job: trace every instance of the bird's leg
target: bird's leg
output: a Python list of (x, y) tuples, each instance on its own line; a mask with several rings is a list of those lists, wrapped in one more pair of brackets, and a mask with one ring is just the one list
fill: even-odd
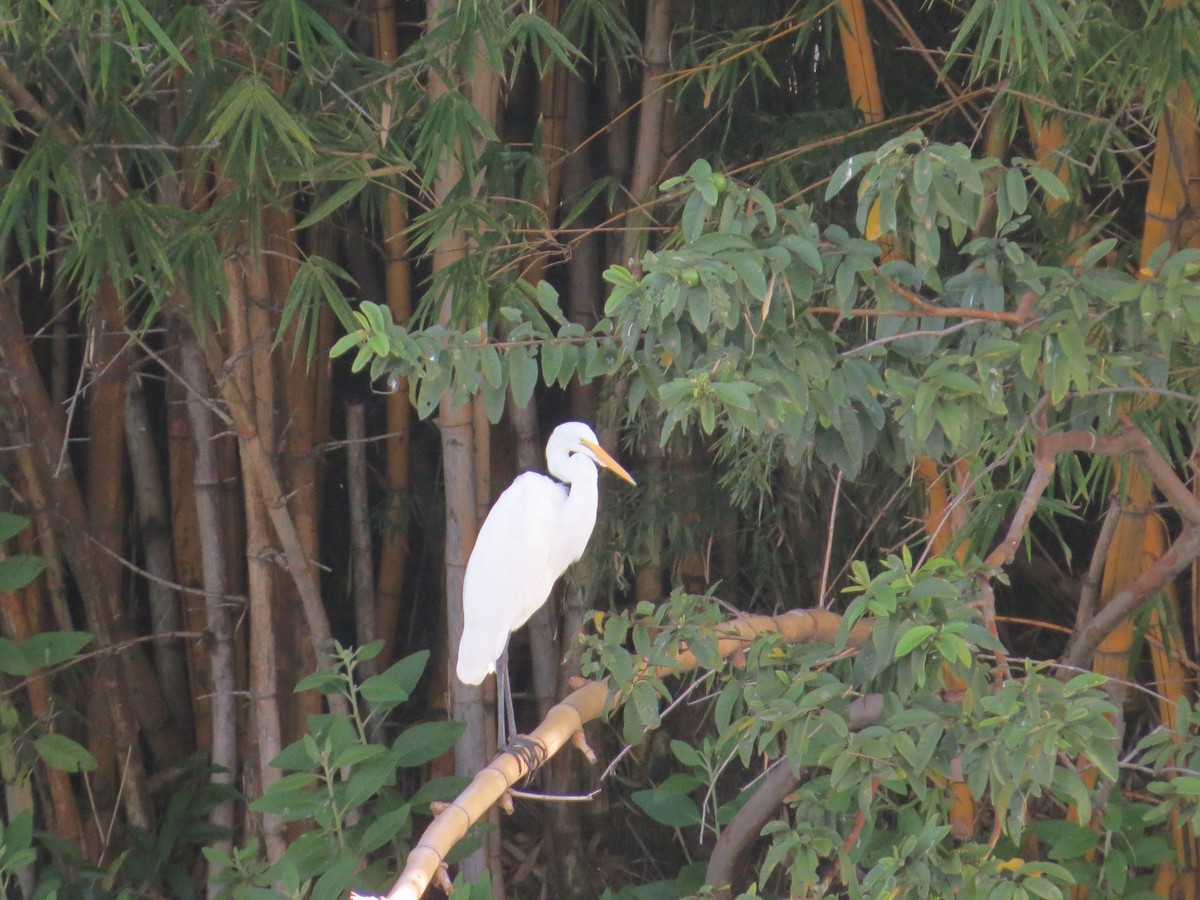
[(544, 763), (547, 756), (546, 748), (539, 743), (520, 735), (515, 719), (515, 710), (511, 689), (511, 684), (508, 663), (507, 646), (496, 665), (497, 683), (497, 703), (498, 751), (513, 754), (521, 760), (526, 770), (525, 778)]
[(505, 709), (506, 705), (504, 699), (508, 689), (507, 682), (507, 651), (505, 651), (497, 662), (496, 671), (496, 715), (497, 743), (496, 748), (497, 752), (503, 752), (507, 743)]
[(508, 660), (508, 651), (506, 647), (497, 663), (497, 703), (498, 749), (502, 751), (507, 749), (508, 741), (514, 738), (519, 734), (515, 720), (515, 711), (512, 696)]

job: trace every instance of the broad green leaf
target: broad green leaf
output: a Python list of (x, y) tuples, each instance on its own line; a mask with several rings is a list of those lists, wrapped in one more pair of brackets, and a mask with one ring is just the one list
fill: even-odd
[(14, 554), (0, 560), (0, 593), (16, 590), (29, 584), (42, 572), (46, 564), (45, 560), (41, 557), (25, 554)]
[(514, 347), (506, 353), (509, 372), (509, 384), (515, 404), (519, 407), (523, 407), (529, 403), (536, 385), (538, 376), (538, 365), (531, 353), (524, 348)]
[(80, 744), (59, 733), (52, 733), (39, 736), (34, 742), (34, 747), (39, 757), (52, 768), (67, 772), (91, 771), (96, 768), (97, 763), (94, 757)]
[(4, 511), (0, 511), (0, 541), (6, 541), (14, 536), (29, 524), (29, 519), (20, 515)]
[(701, 818), (696, 802), (686, 795), (672, 794), (661, 795), (651, 791), (637, 791), (630, 798), (651, 818), (660, 823), (675, 827), (685, 827), (698, 824)]
[(937, 627), (926, 624), (920, 624), (913, 626), (900, 637), (896, 644), (895, 651), (895, 658), (899, 659), (911, 653), (922, 643), (937, 632)]
[(454, 721), (423, 722), (406, 728), (391, 746), (395, 756), (395, 764), (400, 767), (410, 768), (422, 765), (448, 751), (465, 729), (465, 723)]
[(94, 639), (90, 633), (70, 631), (68, 632), (50, 631), (33, 635), (19, 644), (26, 659), (31, 666), (42, 668), (54, 666), (67, 662), (74, 657)]

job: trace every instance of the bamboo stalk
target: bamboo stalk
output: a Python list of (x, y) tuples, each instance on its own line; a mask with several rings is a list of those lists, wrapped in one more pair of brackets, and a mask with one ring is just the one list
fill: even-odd
[(145, 569), (153, 576), (147, 585), (152, 633), (161, 637), (153, 644), (153, 658), (172, 723), (178, 734), (191, 743), (190, 693), (185, 655), (178, 639), (167, 637), (183, 629), (183, 618), (177, 593), (170, 585), (176, 582), (169, 532), (170, 518), (158, 456), (151, 437), (150, 419), (140, 375), (133, 374), (127, 391), (124, 414), (125, 441), (129, 454), (136, 509), (145, 555)]
[[(376, 632), (386, 643), (380, 658), (385, 664), (395, 657), (396, 634), (402, 611), (408, 550), (407, 511), (410, 479), (409, 465), (411, 409), (405, 378), (385, 401), (386, 435), (384, 469), (386, 483), (385, 526), (382, 532), (378, 573), (376, 577)], [(386, 300), (393, 319), (398, 324), (407, 325), (412, 315), (412, 277), (407, 236), (408, 217), (405, 197), (399, 186), (388, 186), (383, 203), (383, 240)], [(376, 4), (376, 51), (381, 62), (395, 63), (399, 54), (395, 5), (393, 0), (380, 0)], [(391, 122), (395, 112), (389, 102), (388, 108), (381, 111), (381, 121)]]
[[(371, 533), (368, 522), (367, 467), (365, 446), (366, 434), (364, 408), (362, 402), (350, 402), (346, 408), (347, 484), (355, 631), (357, 646), (365, 646), (375, 640), (376, 615)], [(377, 672), (376, 658), (359, 662), (359, 669), (365, 678)]]
[[(110, 601), (100, 592), (102, 567), (88, 527), (88, 517), (81, 493), (69, 470), (60, 471), (58, 449), (66, 436), (65, 420), (50, 400), (21, 327), (21, 317), (16, 298), (7, 287), (0, 285), (0, 356), (7, 379), (0, 383), (0, 410), (24, 410), (25, 422), (8, 424), (37, 450), (30, 455), (41, 490), (46, 497), (52, 522), (83, 599), (88, 628), (101, 648), (116, 646), (125, 622), (113, 620)], [(113, 724), (112, 743), (128, 761), (127, 776), (120, 799), (130, 824), (151, 832), (154, 818), (131, 693), (121, 666), (107, 660), (100, 665), (97, 696), (105, 704)]]
[[(238, 769), (237, 710), (235, 701), (237, 688), (233, 617), (226, 595), (229, 591), (230, 579), (223, 543), (219, 461), (213, 431), (209, 380), (202, 349), (188, 325), (176, 317), (180, 342), (181, 372), (188, 385), (185, 407), (194, 443), (193, 472), (196, 524), (199, 541), (206, 627), (211, 683), (211, 751), (214, 770), (209, 778), (216, 786), (232, 786)], [(233, 800), (225, 800), (215, 806), (209, 815), (209, 822), (227, 836), (214, 838), (213, 847), (231, 855), (235, 808)], [(207, 874), (207, 896), (213, 900), (220, 891), (220, 867), (210, 863)]]
[[(272, 444), (273, 405), (256, 396), (259, 387), (270, 393), (272, 386), (264, 380), (262, 353), (252, 342), (257, 333), (249, 311), (253, 305), (247, 295), (246, 262), (231, 258), (225, 265), (229, 301), (225, 317), (228, 327), (230, 371), (228, 379), (251, 406), (249, 433), (239, 433), (239, 447), (242, 460), (242, 490), (246, 532), (250, 665), (250, 691), (253, 726), (250, 744), (257, 759), (261, 793), (266, 794), (282, 775), (270, 764), (283, 747), (278, 681), (279, 655), (275, 617), (273, 556), (270, 526), (267, 521), (265, 492), (257, 478), (259, 474), (249, 459), (251, 440), (268, 455)], [(263, 812), (259, 822), (267, 859), (272, 865), (282, 858), (287, 846), (282, 817), (278, 812)], [(262, 268), (250, 260), (249, 269)]]

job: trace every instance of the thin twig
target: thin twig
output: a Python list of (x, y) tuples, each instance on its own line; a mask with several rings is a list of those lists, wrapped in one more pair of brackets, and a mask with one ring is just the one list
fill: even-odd
[(828, 608), (829, 603), (826, 595), (828, 584), (828, 579), (834, 533), (840, 496), (843, 473), (839, 469), (835, 479), (834, 491), (829, 518), (821, 578), (818, 597), (818, 604), (820, 608)]

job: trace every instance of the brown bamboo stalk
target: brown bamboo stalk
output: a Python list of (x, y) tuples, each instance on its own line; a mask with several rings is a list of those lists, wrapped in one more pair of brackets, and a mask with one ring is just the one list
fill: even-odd
[(838, 26), (852, 102), (863, 113), (866, 124), (876, 124), (884, 119), (884, 110), (873, 50), (868, 31), (863, 0), (838, 0)]
[[(381, 549), (376, 584), (376, 631), (386, 644), (379, 658), (385, 664), (394, 658), (396, 635), (403, 603), (406, 564), (408, 559), (407, 508), (410, 481), (409, 462), (411, 408), (408, 398), (407, 381), (403, 380), (387, 398), (385, 405), (386, 441), (384, 448), (384, 473), (386, 481), (385, 526), (381, 536)], [(412, 277), (408, 254), (406, 198), (398, 186), (390, 186), (386, 193), (382, 211), (386, 301), (395, 323), (408, 324), (412, 313)], [(394, 64), (399, 54), (394, 0), (379, 0), (376, 4), (376, 48), (380, 61)], [(396, 111), (390, 106), (381, 112), (381, 121), (391, 122)]]
[(169, 533), (170, 519), (157, 450), (153, 442), (148, 409), (140, 375), (133, 374), (126, 395), (124, 418), (126, 445), (128, 449), (136, 509), (145, 555), (144, 569), (152, 576), (147, 585), (152, 633), (160, 638), (153, 644), (153, 658), (165, 701), (174, 727), (187, 743), (191, 743), (190, 693), (185, 653), (179, 639), (170, 636), (183, 629), (183, 619), (178, 596), (172, 585), (176, 580)]
[[(594, 569), (586, 557), (575, 565), (570, 581), (572, 586), (558, 594), (529, 620), (528, 633), (533, 655), (533, 686), (539, 717), (544, 719), (557, 698), (567, 694), (570, 677), (578, 675), (581, 646), (576, 638), (581, 632), (587, 612), (594, 604)], [(551, 894), (565, 896), (585, 881), (589, 863), (583, 832), (584, 810), (577, 804), (549, 804), (545, 810), (546, 824), (543, 833), (546, 839)], [(602, 301), (600, 295), (603, 243), (602, 235), (594, 231), (574, 240), (566, 264), (566, 317), (591, 329)], [(582, 77), (561, 77), (565, 90), (565, 145), (578, 149), (589, 136), (587, 84)], [(557, 756), (541, 777), (549, 793), (574, 794), (584, 781), (583, 759), (575, 753)], [(568, 204), (584, 195), (594, 177), (586, 151), (573, 150), (561, 162), (561, 191)], [(597, 381), (583, 386), (577, 379), (570, 382), (568, 403), (572, 419), (596, 423)], [(544, 465), (542, 444), (517, 433), (518, 468), (539, 468)], [(595, 218), (586, 214), (581, 223), (590, 224)]]
[[(48, 818), (44, 827), (58, 839), (81, 849), (85, 858), (94, 864), (99, 858), (99, 840), (95, 831), (84, 829), (69, 773), (60, 769), (44, 766), (43, 777), (50, 794), (50, 808), (43, 814)], [(41, 588), (35, 584), (17, 591), (0, 593), (0, 620), (5, 636), (16, 643), (26, 640), (39, 631), (35, 623)], [(23, 685), (28, 698), (30, 714), (49, 732), (56, 731), (54, 702), (45, 677), (36, 671), (25, 679)], [(4, 546), (0, 543), (0, 561), (8, 556)]]
[[(1189, 85), (1182, 81), (1169, 99), (1160, 120), (1147, 199), (1139, 270), (1142, 277), (1149, 274), (1150, 257), (1165, 242), (1172, 248), (1200, 246), (1200, 127), (1197, 122), (1198, 106)], [(1185, 823), (1174, 817), (1171, 824), (1177, 857), (1161, 866), (1156, 887), (1169, 891), (1172, 896), (1197, 897), (1198, 889), (1196, 874), (1198, 850), (1196, 837)], [(1151, 656), (1156, 678), (1164, 692), (1178, 694), (1186, 683), (1186, 642), (1178, 635), (1166, 635), (1161, 618), (1153, 617), (1148, 637), (1152, 647)], [(1166, 546), (1165, 529), (1158, 517), (1144, 525), (1145, 570), (1150, 571), (1173, 551)], [(1178, 603), (1171, 581), (1164, 585), (1163, 602), (1171, 606), (1168, 622), (1179, 622)], [(1193, 561), (1190, 566), (1193, 585), (1200, 583), (1200, 563)], [(1164, 703), (1163, 722), (1174, 719), (1174, 704)], [(1178, 8), (1183, 0), (1168, 0), (1164, 9)], [(1175, 649), (1178, 656), (1162, 649), (1169, 644)], [(1192, 593), (1193, 613), (1197, 608), (1197, 597)]]
[(663, 142), (664, 113), (667, 100), (666, 78), (669, 74), (671, 58), (671, 0), (647, 0), (643, 49), (642, 87), (637, 131), (634, 148), (629, 192), (633, 206), (626, 220), (621, 256), (622, 261), (638, 258), (638, 250), (645, 247), (645, 233), (650, 221), (644, 207), (659, 179), (659, 149)]
[[(282, 775), (269, 764), (282, 748), (282, 729), (279, 702), (277, 628), (275, 616), (273, 556), (270, 525), (267, 519), (264, 491), (257, 479), (258, 473), (247, 458), (248, 435), (238, 434), (243, 471), (242, 488), (246, 525), (250, 664), (250, 692), (253, 727), (249, 744), (257, 758), (261, 792), (266, 794)], [(230, 259), (225, 266), (229, 300), (225, 316), (228, 327), (229, 353), (229, 378), (254, 412), (249, 416), (254, 441), (268, 455), (273, 442), (273, 406), (255, 396), (260, 387), (269, 393), (273, 387), (261, 374), (262, 367), (270, 370), (269, 360), (262, 360), (262, 350), (252, 345), (257, 332), (250, 312), (252, 305), (247, 294), (247, 270), (262, 269), (253, 261)], [(273, 811), (261, 815), (260, 826), (268, 862), (280, 861), (287, 847), (282, 817)]]
[(1193, 246), (1200, 244), (1195, 203), (1199, 189), (1195, 183), (1200, 175), (1200, 132), (1197, 125), (1197, 104), (1186, 85), (1180, 85), (1174, 98), (1163, 112), (1155, 145), (1154, 159), (1146, 205), (1140, 268), (1145, 272), (1151, 255), (1164, 242), (1176, 247), (1186, 244)]
[[(375, 640), (376, 611), (371, 533), (368, 521), (368, 506), (365, 416), (363, 402), (355, 401), (346, 406), (347, 485), (355, 630), (356, 644), (361, 647)], [(359, 670), (365, 677), (377, 672), (376, 658), (359, 662)]]
[[(330, 654), (333, 644), (329, 623), (310, 561), (306, 557), (298, 534), (287, 507), (287, 499), (273, 464), (259, 438), (252, 408), (245, 398), (236, 379), (225, 377), (226, 357), (211, 332), (206, 332), (202, 341), (206, 365), (215, 376), (220, 394), (237, 433), (240, 455), (247, 477), (254, 477), (260, 486), (270, 522), (283, 550), (282, 561), (296, 586), (306, 626), (320, 671), (331, 671)], [(328, 701), (333, 712), (348, 712), (348, 707), (340, 696), (330, 695)]]
[[(52, 405), (22, 329), (20, 311), (15, 297), (6, 286), (0, 285), (0, 358), (7, 378), (0, 387), (0, 408), (8, 418), (7, 427), (36, 448), (30, 455), (36, 478), (48, 504), (47, 509), (82, 598), (89, 631), (95, 635), (98, 647), (113, 647), (123, 635), (124, 622), (113, 618), (110, 600), (101, 592), (103, 567), (88, 527), (88, 516), (81, 493), (69, 467), (60, 465), (59, 450), (67, 432), (61, 411)], [(98, 694), (106, 705), (113, 724), (112, 743), (128, 761), (124, 786), (120, 799), (130, 824), (151, 831), (154, 819), (131, 694), (120, 666), (107, 660), (99, 668)], [(26, 418), (20, 421), (11, 418), (19, 408)]]
[[(327, 348), (318, 343), (310, 360), (303, 348), (293, 353), (293, 348), (307, 345), (300, 337), (301, 321), (296, 317), (289, 323), (279, 351), (264, 355), (262, 367), (274, 379), (273, 420), (279, 427), (279, 474), (289, 498), (288, 508), (307, 560), (319, 559), (319, 522), (320, 472), (317, 448), (328, 437), (321, 425), (328, 415), (317, 406), (329, 393), (321, 384), (328, 381), (330, 370)], [(265, 280), (257, 340), (272, 346), (284, 299), (288, 296), (297, 272), (300, 250), (295, 241), (295, 216), (291, 207), (267, 207), (262, 212)], [(290, 594), (294, 588), (281, 570), (276, 569), (276, 620), (279, 624), (280, 671), (289, 683), (295, 683), (316, 668), (316, 660), (302, 620), (285, 612), (294, 602)], [(284, 734), (291, 741), (304, 733), (308, 717), (321, 711), (321, 696), (315, 690), (298, 694), (288, 691), (283, 698)], [(321, 337), (320, 316), (314, 316), (309, 326)]]
[[(208, 626), (204, 608), (202, 545), (198, 524), (195, 476), (196, 454), (186, 406), (187, 389), (179, 378), (171, 377), (166, 382), (167, 476), (170, 502), (169, 537), (175, 569), (175, 581), (186, 589), (181, 594), (181, 612), (185, 629), (202, 634)], [(191, 710), (190, 725), (197, 748), (209, 748), (212, 744), (212, 711), (213, 677), (209, 648), (202, 641), (188, 641), (185, 646)], [(168, 316), (167, 327), (172, 340), (163, 353), (170, 371), (175, 374), (182, 371), (179, 331), (185, 324)]]

